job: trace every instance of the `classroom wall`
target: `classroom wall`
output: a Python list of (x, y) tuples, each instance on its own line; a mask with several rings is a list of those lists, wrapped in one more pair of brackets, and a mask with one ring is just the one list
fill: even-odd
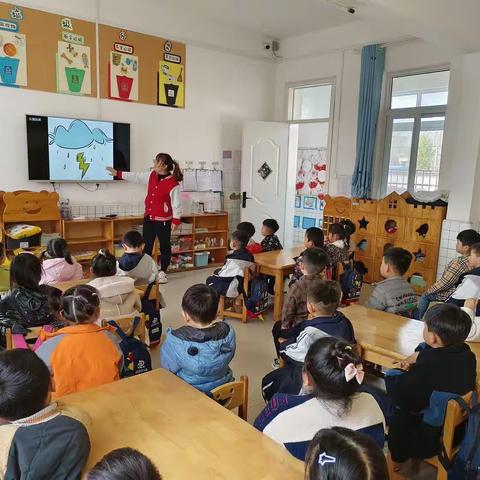
[[(181, 163), (206, 161), (209, 167), (212, 161), (222, 162), (222, 150), (237, 150), (241, 148), (243, 122), (247, 119), (270, 120), (273, 116), (273, 94), (270, 88), (274, 81), (275, 66), (272, 62), (253, 57), (252, 43), (260, 40), (220, 26), (214, 33), (206, 34), (213, 27), (198, 22), (194, 29), (192, 17), (184, 14), (184, 21), (176, 23), (174, 27), (168, 22), (168, 12), (172, 12), (172, 20), (178, 20), (178, 16), (173, 17), (173, 2), (161, 2), (164, 7), (172, 6), (160, 12), (155, 0), (142, 0), (143, 9), (137, 6), (136, 16), (131, 15), (132, 2), (127, 0), (100, 0), (100, 20), (122, 26), (181, 40), (180, 31), (203, 36), (204, 40), (195, 44), (187, 44), (186, 89), (186, 106), (184, 110), (107, 100), (101, 100), (18, 89), (0, 88), (0, 143), (3, 148), (0, 156), (1, 188), (5, 190), (52, 188), (49, 183), (28, 182), (26, 150), (25, 114), (30, 113), (103, 119), (131, 123), (132, 170), (143, 170), (149, 167), (156, 153), (160, 151), (172, 152)], [(70, 198), (73, 204), (120, 203), (143, 201), (144, 187), (123, 184), (102, 184), (100, 190), (91, 193), (74, 184), (61, 184), (59, 191), (62, 197)], [(80, 4), (71, 0), (44, 0), (27, 3), (31, 7), (94, 20), (96, 14), (95, 1), (83, 0)], [(235, 44), (246, 51), (246, 55), (234, 53), (230, 48)], [(210, 48), (210, 42), (223, 42), (225, 49)], [(86, 185), (85, 188), (94, 189), (95, 185)]]

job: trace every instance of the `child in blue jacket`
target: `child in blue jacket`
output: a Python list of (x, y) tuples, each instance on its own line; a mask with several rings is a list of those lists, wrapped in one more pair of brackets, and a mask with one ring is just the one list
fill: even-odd
[(234, 330), (226, 322), (216, 320), (219, 300), (219, 296), (212, 287), (202, 284), (198, 284), (189, 288), (184, 295), (182, 302), (182, 309), (186, 325), (175, 330), (167, 329), (166, 338), (160, 353), (161, 366), (175, 374), (202, 392), (208, 392), (225, 383), (232, 381), (233, 377), (229, 364), (234, 355), (236, 346)]

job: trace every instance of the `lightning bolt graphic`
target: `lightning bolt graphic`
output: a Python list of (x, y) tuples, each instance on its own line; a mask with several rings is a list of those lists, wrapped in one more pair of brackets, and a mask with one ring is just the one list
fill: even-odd
[(79, 153), (78, 153), (76, 157), (76, 162), (80, 163), (79, 164), (79, 169), (80, 169), (82, 173), (81, 178), (83, 179), (84, 176), (88, 170), (90, 166), (90, 164), (85, 161), (85, 156), (83, 152)]

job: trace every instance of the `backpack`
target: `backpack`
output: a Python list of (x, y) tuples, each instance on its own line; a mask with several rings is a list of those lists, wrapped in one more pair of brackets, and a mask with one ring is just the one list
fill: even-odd
[(134, 317), (132, 332), (128, 335), (122, 330), (116, 322), (112, 320), (108, 321), (108, 324), (114, 327), (121, 340), (119, 346), (122, 351), (124, 359), (123, 371), (121, 377), (123, 378), (141, 374), (152, 370), (150, 353), (146, 345), (132, 335), (137, 327), (140, 320), (140, 317)]
[(363, 274), (366, 273), (366, 269), (362, 262), (356, 262), (350, 261), (344, 265), (344, 271), (340, 276), (340, 284), (343, 296), (342, 299), (342, 304), (348, 304), (352, 302), (358, 301), (361, 291), (363, 283)]
[(148, 335), (148, 343), (149, 347), (151, 347), (159, 344), (161, 340), (162, 330), (161, 318), (159, 309), (157, 309), (155, 303), (149, 299), (150, 294), (152, 287), (158, 288), (157, 287), (154, 281), (148, 285), (143, 297), (141, 301), (142, 303), (142, 307), (141, 312), (145, 314), (146, 320), (145, 324), (147, 329)]
[(245, 298), (246, 306), (248, 313), (252, 316), (258, 316), (267, 309), (268, 305), (268, 291), (269, 287), (268, 278), (263, 275), (255, 275), (252, 279), (250, 286), (250, 294)]
[(448, 470), (448, 480), (476, 480), (480, 474), (480, 406), (478, 402), (477, 392), (473, 392), (472, 396), (471, 407), (460, 397), (452, 399), (457, 402), (463, 411), (468, 414), (466, 431), (458, 452), (453, 460), (453, 464), (447, 461), (445, 466), (446, 457), (443, 451), (440, 456), (443, 466), (450, 467)]

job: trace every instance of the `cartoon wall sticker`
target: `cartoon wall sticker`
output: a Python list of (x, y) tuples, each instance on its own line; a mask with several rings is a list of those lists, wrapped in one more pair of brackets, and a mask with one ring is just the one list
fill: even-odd
[(62, 41), (59, 40), (57, 54), (57, 92), (62, 93), (81, 95), (91, 95), (91, 78), (92, 74), (91, 69), (90, 47)]
[(137, 56), (111, 51), (110, 54), (110, 71), (109, 94), (110, 98), (128, 101), (138, 101), (138, 83), (139, 61)]
[(181, 56), (179, 53), (180, 44), (168, 40), (164, 42), (164, 48), (163, 59), (159, 62), (158, 79), (158, 104), (164, 106), (184, 108), (185, 104), (185, 59), (183, 53)]
[(8, 86), (27, 86), (27, 76), (26, 35), (16, 32), (0, 30), (0, 84)]

